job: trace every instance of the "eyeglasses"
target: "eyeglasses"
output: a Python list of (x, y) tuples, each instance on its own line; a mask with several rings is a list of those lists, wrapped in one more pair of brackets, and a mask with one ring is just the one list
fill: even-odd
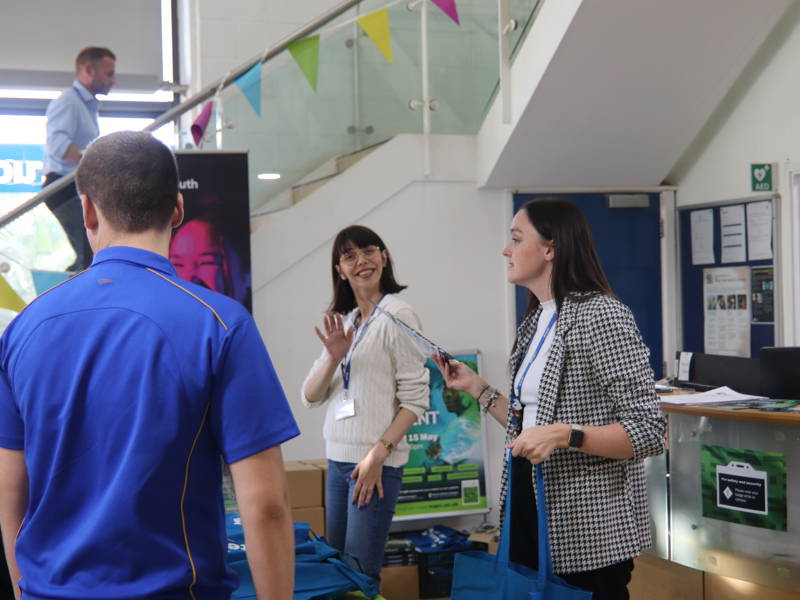
[(351, 247), (344, 250), (340, 256), (340, 262), (347, 264), (354, 264), (357, 260), (359, 255), (363, 256), (366, 259), (370, 259), (376, 256), (380, 252), (380, 248), (373, 245), (362, 248)]

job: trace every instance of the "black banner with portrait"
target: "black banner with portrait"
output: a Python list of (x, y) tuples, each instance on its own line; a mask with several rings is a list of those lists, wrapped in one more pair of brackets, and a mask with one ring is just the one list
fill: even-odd
[(181, 191), (185, 204), (185, 217), (182, 225), (174, 231), (170, 246), (169, 257), (180, 277), (228, 296), (238, 301), (252, 312), (251, 262), (250, 249), (248, 170), (246, 152), (176, 152)]

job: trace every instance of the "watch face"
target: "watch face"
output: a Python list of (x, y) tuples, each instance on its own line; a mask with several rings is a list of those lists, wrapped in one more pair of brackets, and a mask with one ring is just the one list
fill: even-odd
[(578, 448), (582, 446), (584, 437), (584, 433), (582, 430), (573, 428), (570, 433), (569, 439), (568, 443), (569, 447)]

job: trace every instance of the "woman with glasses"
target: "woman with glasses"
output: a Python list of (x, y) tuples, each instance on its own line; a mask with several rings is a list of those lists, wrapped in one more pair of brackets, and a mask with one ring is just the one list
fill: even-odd
[(428, 373), (423, 352), (378, 307), (419, 330), (420, 322), (412, 308), (396, 295), (406, 287), (395, 281), (391, 256), (379, 235), (366, 227), (354, 225), (339, 231), (333, 243), (331, 261), (333, 297), (323, 321), (323, 329), (314, 328), (323, 345), (322, 353), (313, 365), (302, 387), (302, 401), (308, 407), (327, 405), (323, 434), (329, 463), (326, 492), (326, 518), (328, 539), (333, 546), (358, 557), (365, 572), (379, 581), (384, 549), (400, 489), (402, 468), (408, 459), (409, 448), (403, 437), (429, 405)]
[[(572, 585), (592, 591), (594, 600), (627, 600), (627, 587), (633, 567), (633, 558), (651, 545), (643, 458), (664, 452), (665, 419), (658, 408), (648, 354), (630, 310), (614, 296), (599, 261), (586, 219), (578, 207), (566, 199), (548, 198), (529, 202), (512, 219), (510, 241), (502, 253), (508, 260), (508, 281), (527, 288), (530, 297), (527, 313), (518, 329), (510, 360), (511, 393), (508, 399), (461, 362), (440, 364), (448, 387), (470, 393), (506, 430), (506, 444), (512, 449), (511, 488), (511, 535), (510, 560), (534, 568), (538, 565), (536, 507), (531, 464), (542, 463), (554, 571)], [(509, 474), (507, 466), (502, 478), (501, 507), (505, 499)]]

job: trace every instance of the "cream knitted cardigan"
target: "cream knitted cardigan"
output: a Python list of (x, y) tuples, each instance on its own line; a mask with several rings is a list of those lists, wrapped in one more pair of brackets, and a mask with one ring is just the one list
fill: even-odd
[[(344, 395), (341, 368), (336, 370), (324, 399), (316, 403), (308, 403), (305, 394), (305, 385), (322, 366), (327, 357), (325, 348), (314, 363), (301, 388), (301, 398), (304, 405), (310, 407), (328, 405), (323, 431), (327, 458), (336, 461), (358, 463), (382, 436), (393, 420), (400, 408), (405, 408), (420, 416), (429, 408), (429, 372), (424, 366), (425, 358), (422, 352), (399, 327), (386, 316), (376, 311), (366, 331), (352, 354), (350, 388), (351, 395), (355, 400), (355, 417), (337, 421), (334, 416), (336, 401)], [(410, 305), (393, 294), (387, 294), (379, 306), (412, 327), (422, 329), (419, 320)], [(402, 467), (408, 460), (409, 446), (403, 439), (385, 461), (385, 466)], [(357, 312), (357, 307), (345, 318), (345, 328), (350, 327)]]

